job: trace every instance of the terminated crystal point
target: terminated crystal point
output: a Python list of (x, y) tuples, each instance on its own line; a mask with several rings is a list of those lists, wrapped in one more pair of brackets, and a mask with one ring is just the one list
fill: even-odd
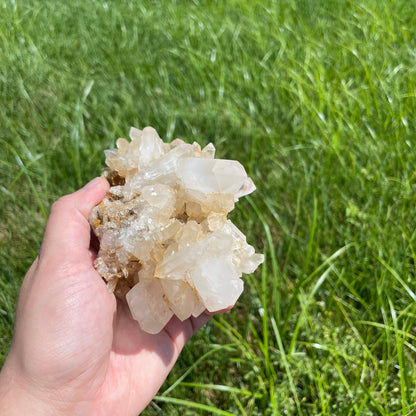
[(130, 128), (130, 141), (121, 138), (116, 141), (117, 149), (105, 151), (107, 168), (103, 171), (111, 186), (107, 196), (91, 213), (90, 222), (100, 242), (100, 249), (94, 264), (96, 269), (106, 282), (109, 290), (121, 298), (126, 298), (133, 317), (147, 333), (159, 333), (174, 314), (182, 321), (192, 316), (196, 317), (206, 310), (213, 312), (224, 309), (235, 304), (243, 290), (242, 273), (253, 273), (265, 257), (261, 254), (256, 254), (254, 248), (247, 243), (244, 234), (226, 217), (239, 198), (254, 191), (255, 186), (240, 163), (232, 160), (214, 159), (215, 149), (211, 143), (202, 149), (198, 143), (188, 144), (179, 139), (164, 144), (154, 128), (147, 127), (142, 130)]

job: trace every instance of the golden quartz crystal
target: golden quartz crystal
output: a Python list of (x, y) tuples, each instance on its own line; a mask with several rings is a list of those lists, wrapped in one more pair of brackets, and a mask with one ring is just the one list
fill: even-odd
[(247, 243), (244, 234), (226, 217), (239, 198), (254, 191), (255, 186), (240, 163), (232, 160), (214, 159), (215, 149), (211, 143), (202, 149), (198, 143), (188, 144), (179, 139), (167, 144), (161, 140), (155, 129), (147, 127), (142, 130), (131, 128), (130, 133), (131, 142), (125, 139), (117, 139), (117, 149), (105, 151), (107, 168), (103, 171), (112, 186), (103, 201), (91, 211), (90, 223), (100, 242), (100, 248), (94, 264), (97, 271), (107, 283), (108, 288), (118, 296), (126, 299), (133, 317), (138, 321), (142, 329), (149, 333), (159, 333), (174, 314), (181, 320), (198, 316), (205, 310), (215, 312), (234, 305), (243, 290), (242, 273), (252, 273), (264, 259), (263, 254), (256, 254), (254, 248)]

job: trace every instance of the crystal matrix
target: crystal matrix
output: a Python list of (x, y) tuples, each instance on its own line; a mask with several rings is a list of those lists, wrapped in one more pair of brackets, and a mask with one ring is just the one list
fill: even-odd
[(105, 280), (110, 291), (114, 291), (118, 297), (126, 298), (132, 314), (145, 332), (159, 333), (174, 314), (181, 320), (200, 315), (205, 310), (215, 312), (233, 305), (243, 290), (242, 273), (252, 273), (263, 260), (263, 255), (255, 253), (254, 248), (247, 244), (245, 236), (226, 216), (239, 198), (254, 191), (255, 187), (239, 161), (214, 159), (215, 149), (211, 143), (202, 149), (198, 143), (188, 144), (177, 138), (171, 143), (164, 143), (153, 128), (147, 127), (142, 130), (131, 128), (130, 135), (131, 140), (117, 139), (117, 149), (105, 151), (107, 168), (103, 171), (111, 186), (106, 198), (91, 212), (90, 222), (100, 242), (100, 249), (94, 264), (97, 271)]

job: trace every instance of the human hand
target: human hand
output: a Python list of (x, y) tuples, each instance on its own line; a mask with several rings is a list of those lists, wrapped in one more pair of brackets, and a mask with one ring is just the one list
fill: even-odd
[(126, 304), (115, 299), (93, 267), (95, 252), (90, 246), (90, 228), (87, 218), (92, 208), (102, 200), (109, 186), (104, 178), (96, 178), (79, 191), (61, 198), (53, 204), (39, 255), (30, 268), (22, 284), (16, 314), (15, 333), (10, 351), (0, 375), (0, 415), (101, 415), (112, 415), (135, 416), (142, 411), (154, 396), (167, 376), (186, 342), (210, 318), (206, 314), (182, 322), (174, 317), (160, 334), (152, 335), (143, 332), (131, 316)]

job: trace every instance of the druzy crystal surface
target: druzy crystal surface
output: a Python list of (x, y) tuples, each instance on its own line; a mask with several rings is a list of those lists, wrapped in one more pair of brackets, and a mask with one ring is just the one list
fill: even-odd
[(100, 248), (94, 264), (97, 271), (105, 280), (110, 291), (115, 292), (116, 296), (126, 299), (133, 317), (137, 320), (144, 331), (151, 333), (159, 333), (174, 314), (181, 320), (198, 316), (206, 310), (213, 312), (221, 310), (233, 305), (243, 291), (242, 273), (252, 273), (263, 260), (263, 255), (255, 253), (254, 248), (248, 244), (244, 235), (227, 217), (239, 198), (254, 191), (255, 186), (240, 163), (232, 160), (214, 159), (215, 149), (211, 143), (202, 149), (198, 143), (188, 144), (179, 139), (167, 144), (161, 140), (155, 129), (147, 127), (142, 130), (131, 128), (130, 133), (131, 142), (123, 138), (117, 140), (117, 149), (105, 151), (107, 168), (103, 171), (111, 186), (104, 200), (91, 211), (90, 223), (100, 242)]

